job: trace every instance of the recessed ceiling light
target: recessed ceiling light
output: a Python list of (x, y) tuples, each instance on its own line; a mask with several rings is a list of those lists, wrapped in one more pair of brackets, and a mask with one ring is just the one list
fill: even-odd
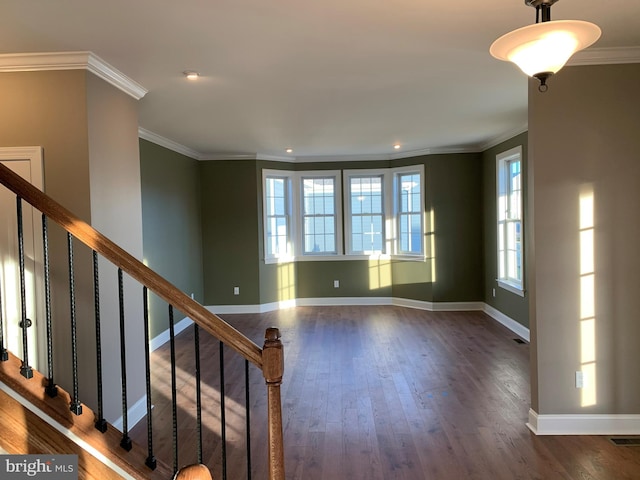
[(401, 148), (401, 145), (399, 144), (395, 144), (394, 143), (393, 148), (397, 150)]
[(186, 78), (190, 80), (195, 80), (199, 78), (199, 73), (195, 71), (184, 71), (183, 73)]
[(284, 151), (287, 153), (292, 153), (293, 151), (293, 149), (292, 148), (288, 148)]

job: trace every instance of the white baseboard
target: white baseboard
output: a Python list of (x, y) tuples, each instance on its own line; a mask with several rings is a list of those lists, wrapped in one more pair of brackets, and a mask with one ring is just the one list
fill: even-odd
[(484, 303), (482, 302), (434, 302), (432, 310), (435, 311), (483, 311)]
[(215, 314), (251, 314), (264, 313), (280, 309), (285, 308), (285, 302), (276, 302), (269, 304), (247, 305), (232, 305), (210, 306), (205, 306), (209, 311)]
[(207, 306), (206, 308), (213, 313), (220, 314), (261, 313), (299, 306), (346, 306), (369, 305), (394, 305), (431, 311), (483, 311), (484, 302), (431, 302), (391, 297), (323, 297), (321, 298), (300, 298), (278, 302), (256, 305), (231, 305)]
[(640, 415), (634, 414), (539, 414), (530, 408), (528, 426), (531, 431), (537, 435), (640, 435)]
[[(129, 431), (141, 420), (146, 416), (147, 412), (147, 398), (146, 394), (138, 400), (133, 406), (128, 409), (127, 416), (127, 427)], [(122, 432), (123, 428), (123, 417), (119, 416), (114, 422), (110, 422), (115, 428)]]
[(297, 306), (347, 306), (386, 305), (391, 305), (392, 299), (389, 297), (329, 297), (325, 298), (297, 298)]
[[(155, 337), (150, 341), (150, 351), (154, 351), (163, 345), (170, 340), (169, 328), (163, 332)], [(185, 317), (181, 321), (174, 325), (174, 331), (176, 335), (183, 331), (194, 322), (190, 319)]]
[(484, 308), (483, 310), (485, 313), (528, 342), (530, 342), (530, 330), (526, 327), (499, 311), (493, 307), (487, 304), (483, 304)]
[[(528, 342), (530, 341), (530, 333), (529, 329), (493, 307), (483, 302), (432, 302), (393, 297), (326, 297), (322, 298), (303, 298), (253, 305), (229, 305), (205, 306), (210, 312), (217, 314), (256, 314), (301, 306), (346, 306), (369, 305), (392, 305), (431, 311), (482, 311)], [(169, 341), (169, 331), (167, 330), (151, 340), (151, 352)], [(186, 318), (174, 326), (176, 335), (181, 332), (193, 323), (190, 319)]]

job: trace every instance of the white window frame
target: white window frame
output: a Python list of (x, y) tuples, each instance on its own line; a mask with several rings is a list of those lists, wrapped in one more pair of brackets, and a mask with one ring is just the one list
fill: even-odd
[[(263, 251), (265, 263), (284, 263), (293, 261), (326, 260), (334, 260), (343, 255), (342, 218), (341, 172), (337, 170), (305, 171), (296, 172), (286, 170), (262, 169), (263, 230), (264, 246)], [(308, 178), (334, 178), (335, 185), (334, 196), (336, 231), (336, 252), (314, 252), (304, 253), (303, 202), (303, 196), (302, 181)], [(287, 223), (288, 237), (286, 254), (271, 254), (267, 251), (268, 241), (267, 227), (268, 221), (267, 211), (266, 186), (268, 178), (285, 178), (287, 182)]]
[[(395, 219), (394, 225), (395, 229), (394, 234), (394, 253), (396, 257), (406, 259), (419, 259), (421, 260), (425, 258), (425, 181), (424, 173), (424, 164), (405, 167), (392, 168), (393, 180), (394, 213)], [(415, 174), (419, 175), (420, 181), (420, 206), (419, 210), (420, 224), (419, 239), (420, 237), (420, 251), (417, 253), (405, 252), (401, 250), (401, 240), (400, 235), (401, 229), (400, 225), (401, 221), (401, 201), (400, 180), (401, 176)]]
[[(345, 178), (343, 194), (345, 201), (345, 221), (344, 223), (345, 247), (347, 255), (368, 258), (386, 256), (390, 251), (390, 245), (387, 244), (389, 224), (388, 205), (389, 193), (387, 175), (388, 169), (381, 169), (369, 170), (363, 169), (361, 170), (349, 170), (345, 171)], [(352, 227), (351, 188), (351, 180), (357, 178), (374, 178), (377, 177), (381, 179), (381, 184), (382, 210), (381, 214), (382, 218), (382, 247), (381, 251), (354, 250), (352, 243)]]
[[(346, 254), (350, 259), (359, 258), (396, 258), (406, 260), (425, 261), (425, 246), (424, 242), (425, 234), (425, 183), (424, 165), (419, 164), (403, 167), (376, 169), (357, 169), (344, 171), (344, 189), (343, 193), (344, 203), (344, 233)], [(383, 242), (384, 248), (382, 252), (364, 252), (354, 251), (352, 245), (350, 191), (350, 178), (365, 177), (375, 177), (382, 176), (383, 218)], [(420, 196), (420, 225), (421, 251), (417, 254), (412, 254), (408, 252), (401, 252), (398, 232), (400, 231), (399, 204), (400, 200), (399, 183), (400, 174), (419, 174), (421, 183)]]
[[(286, 261), (290, 261), (294, 254), (293, 245), (294, 233), (292, 229), (294, 216), (293, 211), (292, 172), (277, 170), (271, 170), (263, 169), (263, 176), (262, 180), (263, 192), (263, 225), (264, 247), (264, 255), (265, 263), (274, 263)], [(285, 253), (273, 253), (268, 251), (269, 240), (268, 229), (268, 225), (269, 219), (267, 207), (267, 181), (272, 178), (285, 179), (286, 211), (287, 245)]]
[[(496, 222), (497, 284), (502, 288), (523, 297), (525, 292), (524, 285), (524, 216), (523, 203), (524, 191), (523, 176), (522, 147), (518, 146), (496, 155)], [(511, 276), (508, 272), (514, 267), (510, 265), (509, 250), (515, 249), (515, 245), (509, 245), (509, 224), (520, 222), (520, 257), (519, 261), (520, 273), (520, 278)], [(511, 208), (512, 202), (507, 198), (511, 195), (509, 182), (507, 181), (509, 167), (514, 161), (518, 161), (520, 165), (519, 201), (517, 207), (519, 215), (515, 214)], [(502, 238), (506, 243), (502, 245)]]
[[(333, 258), (343, 253), (342, 218), (341, 172), (338, 170), (326, 170), (322, 171), (306, 171), (296, 172), (296, 178), (298, 205), (299, 210), (296, 216), (298, 226), (296, 228), (296, 239), (299, 246), (297, 259), (302, 260), (317, 260), (325, 258)], [(336, 243), (334, 252), (305, 252), (304, 245), (304, 201), (303, 180), (313, 178), (333, 178), (334, 182), (334, 201), (335, 241)]]

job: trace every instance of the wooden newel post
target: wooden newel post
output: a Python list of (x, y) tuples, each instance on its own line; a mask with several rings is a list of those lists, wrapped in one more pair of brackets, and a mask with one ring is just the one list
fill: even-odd
[(263, 374), (265, 378), (267, 387), (268, 413), (268, 438), (269, 460), (269, 480), (285, 480), (284, 460), (283, 429), (280, 386), (282, 382), (284, 367), (283, 345), (280, 339), (280, 332), (276, 327), (266, 329), (265, 340), (262, 354), (263, 362)]

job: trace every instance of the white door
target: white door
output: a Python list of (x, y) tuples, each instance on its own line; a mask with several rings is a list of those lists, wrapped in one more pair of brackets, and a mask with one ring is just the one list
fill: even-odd
[[(2, 303), (2, 317), (5, 348), (18, 357), (23, 359), (23, 349), (22, 330), (19, 325), (22, 318), (22, 310), (18, 248), (16, 195), (0, 184), (0, 284)], [(25, 304), (27, 317), (33, 324), (27, 329), (28, 363), (35, 369), (46, 364), (46, 350), (45, 346), (46, 324), (44, 310), (44, 291), (42, 273), (42, 229), (41, 213), (22, 200), (24, 260), (25, 268)], [(18, 148), (0, 148), (0, 162), (41, 190), (43, 185), (42, 154), (42, 147), (20, 147)]]

